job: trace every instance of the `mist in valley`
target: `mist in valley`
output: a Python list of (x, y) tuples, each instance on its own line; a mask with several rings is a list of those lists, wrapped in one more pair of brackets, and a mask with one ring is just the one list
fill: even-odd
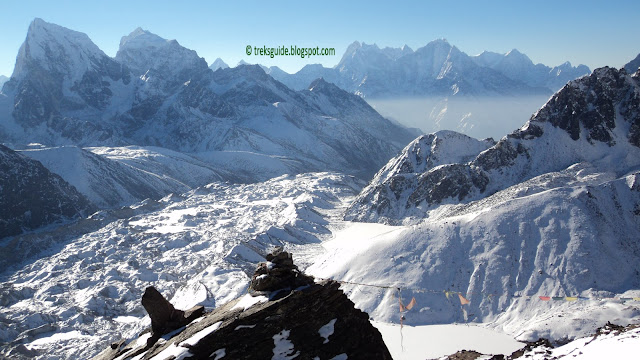
[(382, 115), (405, 126), (418, 129), (426, 133), (430, 133), (442, 130), (453, 130), (480, 139), (491, 137), (497, 140), (516, 129), (520, 128), (540, 107), (546, 103), (550, 96), (538, 96), (508, 97), (457, 97), (453, 96), (448, 98), (436, 97), (420, 97), (385, 99), (366, 99), (368, 103)]

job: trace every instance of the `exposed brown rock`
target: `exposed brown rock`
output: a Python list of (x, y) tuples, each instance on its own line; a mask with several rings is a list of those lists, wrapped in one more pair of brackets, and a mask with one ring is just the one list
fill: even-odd
[(146, 288), (142, 298), (142, 304), (149, 315), (151, 319), (151, 326), (153, 337), (157, 337), (186, 325), (204, 314), (204, 306), (197, 306), (186, 311), (175, 309), (173, 305), (160, 294), (153, 286)]

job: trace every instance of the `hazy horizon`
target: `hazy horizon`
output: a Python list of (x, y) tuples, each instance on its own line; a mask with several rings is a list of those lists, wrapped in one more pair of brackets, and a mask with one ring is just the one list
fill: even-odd
[(404, 97), (381, 99), (365, 99), (373, 108), (383, 116), (411, 128), (417, 128), (426, 133), (431, 133), (441, 130), (450, 130), (462, 133), (474, 138), (481, 139), (490, 137), (497, 140), (523, 126), (537, 110), (548, 101), (551, 95), (531, 95), (529, 96), (507, 97), (481, 97), (477, 98), (452, 96), (447, 98), (441, 97)]
[[(634, 33), (636, 20), (640, 14), (640, 2), (615, 0), (604, 7), (598, 2), (583, 1), (579, 3), (546, 1), (530, 3), (496, 2), (489, 4), (467, 1), (457, 5), (454, 12), (449, 5), (441, 3), (411, 2), (393, 6), (382, 3), (360, 2), (325, 2), (321, 4), (304, 3), (275, 6), (250, 1), (241, 5), (215, 2), (195, 2), (185, 7), (170, 3), (113, 1), (108, 3), (78, 3), (37, 0), (26, 6), (22, 3), (6, 3), (0, 13), (0, 20), (5, 31), (0, 39), (0, 75), (11, 76), (18, 50), (25, 38), (29, 24), (36, 17), (87, 34), (108, 56), (115, 56), (121, 38), (139, 27), (168, 39), (175, 39), (187, 48), (194, 50), (210, 64), (219, 57), (232, 66), (242, 60), (267, 66), (275, 65), (292, 74), (305, 65), (319, 63), (330, 68), (339, 62), (348, 45), (355, 41), (386, 47), (400, 47), (406, 44), (415, 50), (433, 40), (444, 38), (470, 56), (486, 50), (501, 53), (516, 49), (530, 57), (533, 62), (553, 66), (569, 61), (574, 65), (585, 64), (592, 69), (606, 65), (619, 68), (640, 53), (640, 44), (630, 44), (629, 38)], [(335, 55), (309, 58), (287, 57), (247, 56), (244, 51), (246, 46), (314, 46), (335, 48)]]

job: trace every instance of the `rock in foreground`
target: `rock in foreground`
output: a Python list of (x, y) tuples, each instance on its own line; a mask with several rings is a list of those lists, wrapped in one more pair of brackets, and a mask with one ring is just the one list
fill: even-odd
[[(355, 308), (353, 304), (339, 288), (339, 283), (332, 281), (314, 283), (310, 278), (298, 271), (288, 253), (277, 251), (268, 256), (269, 262), (259, 264), (251, 284), (251, 293), (228, 303), (176, 330), (158, 336), (156, 329), (143, 332), (138, 339), (127, 343), (121, 341), (113, 344), (94, 359), (167, 359), (294, 359), (392, 359), (379, 331), (371, 325), (367, 314)], [(266, 288), (258, 284), (267, 284), (268, 290), (256, 290)], [(268, 280), (277, 275), (277, 279)]]

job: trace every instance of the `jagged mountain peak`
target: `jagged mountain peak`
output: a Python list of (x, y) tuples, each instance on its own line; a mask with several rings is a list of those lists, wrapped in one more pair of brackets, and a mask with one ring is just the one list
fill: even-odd
[(36, 65), (44, 69), (61, 73), (68, 77), (70, 81), (78, 81), (85, 71), (93, 67), (102, 58), (106, 56), (90, 39), (86, 34), (79, 32), (36, 18), (30, 24), (25, 41), (20, 48), (12, 77), (18, 80), (24, 77), (30, 66)]
[(138, 27), (128, 35), (122, 37), (119, 46), (119, 51), (126, 48), (137, 47), (160, 47), (166, 45), (169, 40), (167, 40), (151, 32)]
[(220, 58), (216, 58), (209, 68), (214, 71), (215, 71), (219, 69), (224, 69), (229, 68), (229, 65)]
[(335, 90), (333, 89), (343, 91), (338, 88), (338, 87), (331, 83), (328, 82), (321, 77), (312, 82), (309, 86), (308, 90), (310, 91), (314, 91), (319, 92), (317, 91)]
[[(629, 141), (634, 145), (640, 147), (640, 116), (638, 108), (640, 101), (640, 91), (637, 81), (623, 71), (608, 67), (595, 69), (592, 74), (570, 82), (550, 99), (532, 118), (529, 122), (534, 124), (548, 121), (555, 126), (565, 130), (574, 141), (583, 137), (591, 143), (595, 141), (607, 143), (611, 146), (615, 145), (617, 141)], [(620, 111), (629, 124), (621, 128), (628, 128), (628, 133), (621, 129), (615, 130), (622, 125), (618, 120), (616, 112)]]
[(505, 54), (504, 59), (506, 60), (510, 60), (521, 61), (521, 62), (533, 65), (533, 63), (528, 56), (522, 53), (516, 49), (515, 48)]
[(199, 56), (196, 51), (183, 47), (175, 40), (167, 40), (139, 27), (127, 36), (122, 37), (115, 59), (129, 67), (136, 76), (144, 76), (145, 81), (161, 79), (162, 87), (166, 89), (173, 88), (190, 80), (198, 73), (207, 69), (208, 65), (204, 59)]

